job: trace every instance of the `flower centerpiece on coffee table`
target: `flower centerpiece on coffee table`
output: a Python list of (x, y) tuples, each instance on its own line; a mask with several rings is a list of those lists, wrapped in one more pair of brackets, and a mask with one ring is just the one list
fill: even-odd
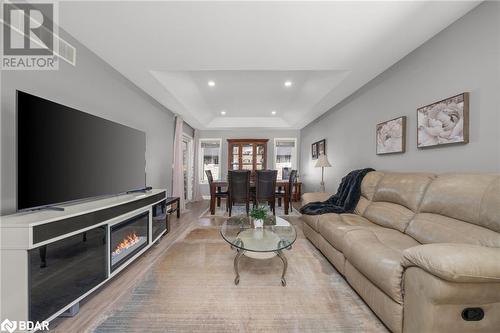
[(262, 228), (264, 223), (264, 219), (266, 218), (268, 213), (268, 209), (264, 206), (259, 206), (252, 208), (249, 215), (253, 220), (254, 228)]

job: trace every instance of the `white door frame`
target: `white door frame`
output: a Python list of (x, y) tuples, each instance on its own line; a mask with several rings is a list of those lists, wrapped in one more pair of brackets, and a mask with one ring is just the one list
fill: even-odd
[(187, 143), (187, 172), (187, 193), (186, 198), (187, 196), (186, 202), (188, 202), (192, 201), (193, 197), (193, 186), (194, 164), (194, 160), (193, 137), (183, 133), (182, 140), (182, 141)]

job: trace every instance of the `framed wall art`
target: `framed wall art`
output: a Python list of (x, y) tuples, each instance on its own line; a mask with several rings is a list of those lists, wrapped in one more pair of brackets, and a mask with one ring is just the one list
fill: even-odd
[(382, 123), (377, 124), (376, 129), (376, 154), (378, 155), (400, 153), (404, 153), (406, 149), (406, 116), (402, 116), (397, 118), (386, 121)]
[(312, 145), (311, 151), (312, 153), (312, 159), (314, 160), (318, 158), (320, 154), (326, 154), (326, 139), (322, 139), (322, 140), (315, 142)]
[(417, 109), (417, 147), (422, 148), (433, 147), (451, 144), (466, 144), (469, 140), (469, 93), (465, 92), (458, 95), (450, 97), (445, 99)]
[(318, 157), (322, 154), (326, 154), (326, 139), (323, 139), (317, 142), (318, 146)]
[(311, 148), (312, 158), (314, 160), (318, 158), (318, 146), (316, 141), (315, 143), (313, 143)]

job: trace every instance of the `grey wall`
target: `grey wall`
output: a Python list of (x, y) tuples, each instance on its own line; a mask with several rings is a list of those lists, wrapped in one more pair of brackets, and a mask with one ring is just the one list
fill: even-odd
[[(300, 162), (300, 149), (299, 130), (276, 130), (254, 129), (239, 129), (237, 130), (204, 130), (200, 131), (200, 138), (222, 138), (222, 156), (221, 160), (222, 166), (222, 174), (224, 179), (226, 178), (228, 161), (227, 150), (228, 148), (227, 139), (249, 138), (254, 139), (269, 139), (267, 147), (267, 167), (272, 169), (274, 158), (274, 138), (297, 138), (297, 162)], [(202, 185), (201, 188), (202, 195), (209, 195), (208, 185)]]
[(77, 50), (77, 65), (74, 67), (62, 61), (58, 71), (3, 71), (1, 77), (1, 215), (14, 212), (16, 208), (16, 192), (15, 95), (16, 88), (78, 109), (146, 132), (147, 144), (146, 158), (147, 162), (147, 184), (157, 188), (171, 188), (172, 156), (174, 129), (173, 114), (163, 107), (89, 50), (62, 31), (60, 31), (63, 38), (69, 41)]
[[(302, 179), (306, 191), (317, 191), (322, 171), (315, 169), (310, 155), (311, 143), (323, 138), (327, 139), (327, 154), (333, 167), (326, 170), (327, 191), (335, 191), (342, 176), (350, 170), (369, 166), (380, 170), (445, 172), (458, 171), (500, 172), (500, 98), (500, 2), (485, 2), (414, 51), (325, 114), (301, 130), (301, 163)], [(416, 108), (465, 91), (470, 92), (470, 144), (420, 150), (416, 149)], [(375, 124), (403, 115), (407, 115), (407, 150), (406, 154), (379, 156), (375, 155)]]

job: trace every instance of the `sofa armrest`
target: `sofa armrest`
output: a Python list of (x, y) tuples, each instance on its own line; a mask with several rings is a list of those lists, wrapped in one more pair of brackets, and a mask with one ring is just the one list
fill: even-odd
[(403, 264), (405, 267), (416, 266), (442, 279), (452, 282), (500, 283), (500, 248), (495, 248), (466, 244), (440, 243), (434, 244), (421, 245), (406, 249), (403, 253)]
[(328, 199), (331, 195), (330, 193), (324, 192), (311, 192), (309, 193), (305, 193), (302, 195), (302, 199), (301, 203), (303, 207), (307, 203), (319, 201), (324, 201)]

